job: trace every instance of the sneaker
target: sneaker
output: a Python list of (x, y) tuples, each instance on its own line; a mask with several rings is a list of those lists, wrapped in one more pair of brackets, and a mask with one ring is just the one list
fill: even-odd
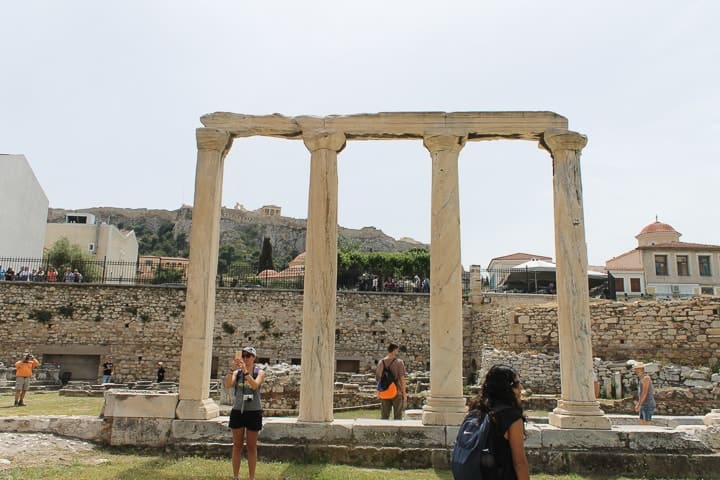
[(21, 400), (18, 404), (18, 406), (26, 406), (26, 404), (24, 404)]
[(14, 402), (14, 406), (17, 407), (19, 406), (19, 403), (16, 399)]

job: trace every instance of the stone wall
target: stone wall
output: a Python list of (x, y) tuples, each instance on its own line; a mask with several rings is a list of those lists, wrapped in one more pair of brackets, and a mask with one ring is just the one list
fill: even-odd
[[(157, 361), (165, 362), (167, 380), (177, 380), (185, 302), (185, 289), (176, 287), (0, 282), (0, 360), (11, 366), (26, 349), (37, 354), (67, 354), (114, 355), (115, 380), (121, 382), (154, 379)], [(603, 301), (591, 303), (594, 355), (608, 360), (664, 361), (681, 365), (716, 366), (720, 355), (720, 298), (702, 297), (694, 300), (629, 303)], [(429, 370), (429, 296), (425, 294), (358, 292), (337, 292), (336, 357), (347, 369), (370, 372), (391, 340), (399, 343), (408, 371)], [(249, 343), (257, 348), (259, 357), (271, 363), (297, 363), (300, 358), (303, 295), (300, 291), (222, 288), (217, 290), (213, 373), (220, 377), (229, 370), (234, 352)], [(485, 295), (475, 304), (463, 303), (464, 353), (464, 373), (474, 378), (481, 365), (484, 344), (508, 351), (551, 354), (557, 352), (557, 330), (556, 307), (552, 296)]]
[[(114, 381), (121, 382), (154, 379), (157, 361), (165, 362), (167, 380), (177, 380), (179, 364), (185, 303), (185, 289), (174, 287), (73, 284), (45, 284), (0, 282), (0, 360), (11, 365), (27, 349), (41, 357), (43, 353), (70, 354), (113, 355), (115, 364)], [(363, 372), (372, 371), (377, 360), (386, 354), (387, 342), (394, 341), (403, 346), (401, 354), (409, 370), (426, 370), (429, 366), (429, 304), (427, 294), (404, 294), (337, 292), (336, 358)], [(222, 288), (217, 291), (213, 354), (215, 375), (221, 376), (230, 369), (235, 351), (246, 345), (254, 345), (258, 350), (258, 357), (271, 363), (297, 363), (301, 356), (302, 307), (303, 295), (298, 291)]]
[[(593, 301), (590, 305), (590, 311), (594, 356), (610, 359), (622, 359), (633, 358), (644, 361), (657, 360), (686, 365), (703, 365), (713, 367), (720, 363), (720, 297), (700, 297), (694, 299), (678, 301), (639, 301), (631, 302)], [(558, 351), (557, 306), (553, 296), (487, 294), (473, 305), (472, 335), (466, 338), (465, 351), (469, 361), (479, 362), (483, 345), (490, 345), (503, 350), (552, 353)], [(545, 303), (529, 304), (533, 301)]]

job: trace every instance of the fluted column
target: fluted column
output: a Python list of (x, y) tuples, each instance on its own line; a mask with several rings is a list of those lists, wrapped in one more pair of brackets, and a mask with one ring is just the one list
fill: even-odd
[(335, 338), (337, 271), (337, 216), (338, 194), (337, 155), (344, 147), (346, 140), (343, 132), (321, 130), (303, 134), (303, 140), (311, 155), (305, 265), (301, 364), (301, 382), (298, 420), (310, 422), (331, 422), (333, 418), (333, 397), (335, 362)]
[(562, 428), (610, 429), (610, 424), (594, 395), (591, 328), (589, 306), (588, 267), (582, 195), (580, 153), (588, 141), (582, 134), (565, 130), (549, 130), (544, 133), (543, 140), (553, 158), (553, 174), (556, 274), (558, 311), (558, 324), (561, 376), (561, 398), (549, 419), (550, 424)]
[(430, 270), (430, 393), (423, 409), (422, 422), (427, 425), (456, 425), (461, 423), (466, 410), (462, 386), (462, 362), (463, 348), (462, 325), (462, 272), (460, 250), (460, 230), (458, 168), (458, 157), (466, 139), (463, 135), (440, 134), (424, 136), (424, 145), (431, 154), (432, 168)]
[(230, 135), (225, 131), (208, 128), (197, 128), (196, 135), (198, 153), (196, 170), (194, 203), (192, 213), (187, 291), (180, 369), (179, 401), (175, 416), (181, 419), (207, 419), (219, 416), (218, 406), (209, 397), (209, 388), (215, 305), (215, 288), (219, 243), (219, 230), (224, 158), (232, 143)]

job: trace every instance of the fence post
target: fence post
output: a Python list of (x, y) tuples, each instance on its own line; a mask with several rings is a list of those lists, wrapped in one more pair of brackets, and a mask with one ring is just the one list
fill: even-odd
[(105, 284), (106, 282), (106, 270), (107, 256), (104, 256), (103, 262), (102, 279), (102, 283)]

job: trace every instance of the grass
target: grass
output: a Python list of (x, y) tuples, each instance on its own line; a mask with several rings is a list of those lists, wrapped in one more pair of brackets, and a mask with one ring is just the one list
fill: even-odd
[(26, 407), (14, 407), (14, 395), (5, 394), (0, 396), (0, 417), (5, 416), (61, 415), (89, 415), (98, 416), (101, 411), (104, 399), (101, 397), (74, 397), (60, 396), (57, 392), (45, 393), (35, 393), (31, 391), (26, 394), (24, 401)]
[[(134, 480), (140, 478), (149, 478), (161, 480), (189, 480), (193, 479), (224, 480), (231, 477), (230, 459), (217, 460), (194, 457), (177, 458), (111, 454), (103, 456), (104, 462), (97, 465), (83, 465), (78, 463), (67, 466), (38, 466), (0, 471), (0, 479), (13, 480), (38, 480), (51, 478), (55, 480)], [(452, 480), (452, 472), (445, 470), (421, 469), (406, 470), (392, 469), (376, 469), (324, 464), (302, 464), (259, 461), (255, 480), (375, 480), (379, 478), (386, 480)], [(531, 476), (535, 480), (598, 480), (611, 477), (590, 477), (575, 475), (550, 475), (536, 474)], [(247, 478), (247, 467), (244, 461), (241, 467), (241, 478)]]

